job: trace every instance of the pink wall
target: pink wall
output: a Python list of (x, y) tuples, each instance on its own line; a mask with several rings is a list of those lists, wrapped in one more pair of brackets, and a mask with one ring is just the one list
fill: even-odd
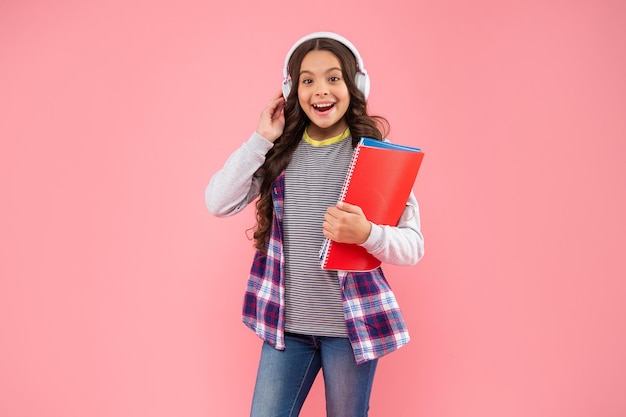
[[(239, 321), (240, 302), (252, 251), (243, 231), (254, 224), (252, 210), (230, 219), (213, 219), (203, 207), (203, 187), (231, 151), (247, 138), (269, 96), (279, 88), (284, 54), (299, 36), (317, 30), (335, 30), (357, 44), (372, 78), (371, 107), (392, 121), (392, 140), (423, 147), (427, 153), (415, 189), (421, 204), (427, 255), (421, 264), (411, 268), (386, 268), (408, 320), (414, 341), (382, 361), (372, 397), (372, 417), (626, 416), (626, 302), (626, 204), (624, 196), (626, 181), (626, 8), (623, 1), (407, 1), (347, 3), (225, 2), (218, 10), (207, 1), (62, 1), (20, 0), (0, 3), (0, 377), (1, 417), (98, 417), (247, 416), (260, 342)], [(301, 416), (321, 416), (324, 398), (318, 384)]]

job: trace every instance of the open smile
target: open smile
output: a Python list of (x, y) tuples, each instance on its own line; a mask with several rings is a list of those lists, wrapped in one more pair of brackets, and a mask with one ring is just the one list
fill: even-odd
[(317, 103), (312, 105), (313, 109), (317, 112), (323, 114), (324, 114), (331, 110), (335, 105), (335, 103)]

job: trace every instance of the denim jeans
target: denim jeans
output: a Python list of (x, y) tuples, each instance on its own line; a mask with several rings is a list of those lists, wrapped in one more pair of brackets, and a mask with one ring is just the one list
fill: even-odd
[(327, 417), (367, 417), (370, 397), (377, 361), (373, 360), (360, 365), (356, 364), (352, 348), (347, 338), (309, 336), (286, 333), (285, 338), (285, 351), (278, 351), (266, 343), (263, 344), (252, 404), (251, 417), (297, 417), (320, 369), (322, 369), (325, 389)]

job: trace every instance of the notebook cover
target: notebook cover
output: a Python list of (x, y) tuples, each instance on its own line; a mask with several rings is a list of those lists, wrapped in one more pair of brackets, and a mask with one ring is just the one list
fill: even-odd
[[(419, 148), (408, 147), (364, 138), (356, 148), (352, 162), (348, 172), (340, 200), (360, 207), (369, 221), (381, 225), (397, 225), (413, 186), (424, 155)], [(322, 249), (322, 269), (336, 270), (362, 271), (375, 269), (382, 263), (359, 245), (334, 242), (327, 240)]]

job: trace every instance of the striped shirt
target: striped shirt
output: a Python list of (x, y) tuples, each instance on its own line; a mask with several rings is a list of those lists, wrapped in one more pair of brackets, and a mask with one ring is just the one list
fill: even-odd
[(320, 269), (319, 250), (323, 243), (322, 225), (326, 208), (337, 204), (343, 183), (353, 152), (350, 136), (346, 133), (332, 140), (321, 142), (303, 140), (297, 148), (285, 173), (285, 188), (283, 234), (283, 241), (285, 256), (285, 331), (303, 334), (321, 336), (348, 337), (344, 316), (337, 272)]
[[(362, 273), (341, 271), (337, 272), (348, 336), (357, 364), (381, 357), (396, 350), (410, 341), (409, 333), (395, 297), (380, 268)], [(272, 195), (274, 204), (274, 211), (270, 238), (266, 247), (266, 253), (256, 251), (244, 297), (242, 313), (242, 321), (262, 339), (270, 345), (279, 350), (285, 350), (285, 284), (284, 269), (285, 261), (282, 240), (282, 229), (284, 209), (284, 184), (285, 176), (284, 171), (274, 182)]]
[[(338, 272), (337, 277), (346, 329), (357, 364), (374, 359), (394, 351), (409, 342), (408, 331), (394, 295), (380, 268), (366, 272)], [(285, 325), (285, 272), (284, 237), (285, 171), (273, 182), (272, 199), (274, 208), (269, 238), (265, 251), (255, 252), (243, 301), (242, 321), (268, 344), (279, 350), (285, 349), (284, 339)], [(246, 142), (230, 156), (222, 168), (213, 175), (205, 191), (205, 201), (208, 209), (214, 216), (225, 217), (240, 212), (258, 197), (262, 179), (255, 174), (273, 145), (255, 132)], [(421, 259), (424, 253), (424, 243), (420, 228), (419, 207), (412, 192), (405, 210), (397, 226), (385, 226), (373, 224), (369, 237), (362, 246), (383, 262), (399, 265), (413, 265)]]

